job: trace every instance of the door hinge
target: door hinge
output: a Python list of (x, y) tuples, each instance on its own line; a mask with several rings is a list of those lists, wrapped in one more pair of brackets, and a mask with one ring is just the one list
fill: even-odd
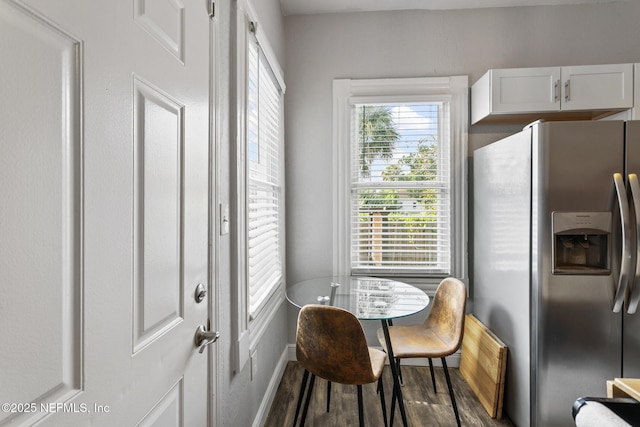
[(208, 13), (210, 18), (214, 18), (215, 16), (215, 0), (209, 0), (208, 3)]

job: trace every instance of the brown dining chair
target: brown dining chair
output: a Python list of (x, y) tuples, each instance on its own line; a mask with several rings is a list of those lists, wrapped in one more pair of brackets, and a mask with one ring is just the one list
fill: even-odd
[[(431, 358), (440, 358), (442, 363), (457, 424), (460, 427), (460, 419), (450, 378), (445, 358), (455, 353), (461, 345), (463, 338), (467, 293), (465, 284), (456, 278), (445, 278), (438, 286), (429, 315), (425, 321), (421, 324), (405, 326), (389, 326), (389, 333), (392, 349), (399, 369), (401, 359), (412, 358), (428, 358), (435, 392), (435, 381)], [(383, 348), (386, 349), (386, 343), (383, 331), (378, 329), (378, 338)], [(392, 400), (392, 411), (394, 406)]]
[(384, 425), (387, 426), (386, 410), (381, 376), (387, 355), (380, 350), (369, 348), (360, 322), (352, 313), (336, 307), (313, 304), (303, 306), (299, 314), (296, 338), (296, 353), (298, 362), (305, 370), (293, 424), (295, 427), (309, 372), (311, 376), (300, 426), (304, 425), (316, 376), (331, 382), (357, 386), (358, 405), (360, 426), (364, 426), (362, 385), (378, 381)]

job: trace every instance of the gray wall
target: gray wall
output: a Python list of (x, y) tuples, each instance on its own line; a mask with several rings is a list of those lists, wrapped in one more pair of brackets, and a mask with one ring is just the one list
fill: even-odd
[[(640, 62), (640, 1), (588, 5), (523, 7), (448, 11), (413, 11), (331, 14), (285, 17), (286, 60), (285, 75), (288, 90), (285, 98), (287, 186), (287, 271), (289, 283), (332, 273), (332, 80), (336, 78), (366, 78), (468, 75), (471, 84), (491, 68), (498, 68)], [(477, 125), (470, 128), (469, 143), (469, 176), (472, 176), (472, 154), (474, 149), (520, 130), (521, 126)], [(295, 311), (289, 310), (289, 342), (294, 343)], [(470, 241), (470, 274), (473, 270), (472, 245)], [(469, 197), (472, 201), (473, 184), (469, 183)], [(470, 240), (473, 236), (473, 225), (470, 219)], [(366, 331), (371, 338), (373, 325)]]
[[(261, 410), (260, 406), (268, 391), (269, 383), (280, 368), (279, 361), (286, 348), (287, 312), (286, 301), (282, 304), (256, 346), (257, 362), (257, 372), (252, 380), (250, 362), (239, 372), (234, 372), (235, 322), (236, 293), (237, 281), (231, 274), (231, 262), (233, 258), (230, 233), (219, 237), (217, 255), (218, 261), (215, 273), (218, 300), (217, 329), (222, 333), (217, 345), (217, 374), (218, 426), (251, 426)], [(218, 101), (217, 118), (219, 131), (217, 140), (218, 154), (217, 177), (218, 199), (220, 203), (231, 203), (236, 192), (231, 186), (230, 171), (230, 153), (235, 125), (235, 106), (233, 89), (235, 69), (233, 64), (235, 37), (231, 23), (235, 20), (232, 8), (234, 2), (216, 2), (218, 33), (216, 60), (218, 67)], [(284, 67), (284, 28), (278, 0), (257, 0), (254, 9), (280, 63)]]

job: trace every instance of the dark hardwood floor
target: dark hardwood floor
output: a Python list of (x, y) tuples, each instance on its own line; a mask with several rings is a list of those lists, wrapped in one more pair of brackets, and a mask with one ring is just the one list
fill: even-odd
[[(403, 393), (409, 426), (457, 426), (448, 393), (446, 382), (442, 368), (436, 368), (437, 393), (433, 392), (429, 371), (427, 367), (403, 366), (402, 370), (404, 381)], [(326, 413), (326, 381), (317, 379), (305, 426), (341, 426), (358, 426), (357, 396), (356, 387), (337, 384), (332, 384), (331, 411)], [(296, 362), (289, 362), (287, 366), (264, 427), (292, 426), (303, 370)], [(462, 426), (514, 426), (505, 416), (502, 420), (491, 419), (460, 374), (458, 369), (450, 367), (450, 372), (461, 420)], [(372, 427), (384, 426), (379, 397), (376, 393), (376, 383), (363, 386), (365, 421), (366, 426)], [(386, 366), (383, 376), (388, 413), (390, 409), (392, 383), (389, 366)], [(394, 419), (394, 426), (401, 426), (400, 411), (396, 408)]]

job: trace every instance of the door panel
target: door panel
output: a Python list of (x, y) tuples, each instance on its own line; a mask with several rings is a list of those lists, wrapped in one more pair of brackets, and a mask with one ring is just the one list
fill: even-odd
[(26, 3), (0, 0), (0, 49), (3, 80), (0, 110), (2, 114), (0, 198), (10, 202), (0, 205), (1, 282), (10, 284), (8, 295), (0, 303), (0, 331), (12, 345), (0, 348), (0, 397), (3, 402), (36, 402), (35, 412), (0, 413), (0, 425), (29, 425), (40, 419), (43, 426), (183, 425), (198, 426), (207, 425), (207, 353), (199, 354), (193, 342), (197, 326), (209, 324), (208, 298), (198, 304), (192, 294), (199, 283), (208, 286), (209, 186), (209, 24), (205, 3), (194, 1), (147, 2), (140, 0), (109, 2), (74, 0), (30, 0)]
[(611, 212), (615, 202), (613, 174), (622, 172), (624, 152), (624, 127), (622, 122), (546, 122), (537, 126), (538, 134), (534, 139), (534, 191), (533, 204), (534, 220), (533, 275), (532, 281), (534, 330), (537, 334), (534, 351), (537, 359), (535, 374), (534, 418), (532, 425), (555, 427), (572, 423), (570, 412), (566, 408), (571, 406), (576, 397), (606, 395), (604, 378), (614, 377), (620, 372), (621, 316), (611, 311), (619, 266), (615, 266), (614, 256), (610, 259), (613, 273), (608, 275), (589, 275), (577, 269), (574, 274), (552, 274), (553, 265), (552, 252), (553, 243), (552, 216), (554, 212)]
[(181, 379), (175, 386), (171, 388), (144, 417), (135, 427), (162, 427), (181, 426), (181, 414), (183, 411), (183, 383)]
[(155, 88), (135, 77), (134, 82), (134, 239), (134, 352), (173, 327), (184, 317), (182, 308), (183, 290), (181, 273), (183, 254), (181, 243), (182, 191), (184, 187), (182, 154), (184, 147), (183, 105), (163, 94)]
[(175, 0), (162, 2), (145, 0), (134, 0), (134, 10), (136, 23), (146, 30), (158, 43), (164, 47), (180, 61), (184, 63), (184, 51), (185, 53), (184, 38), (185, 29), (184, 22), (184, 8), (181, 2)]
[[(0, 305), (0, 326), (5, 344), (0, 357), (0, 401), (10, 403), (35, 403), (66, 400), (81, 388), (81, 278), (79, 194), (81, 149), (79, 126), (80, 73), (76, 65), (79, 41), (47, 22), (19, 7), (3, 2), (0, 6), (0, 50), (2, 54), (0, 73), (3, 77), (0, 111), (2, 122), (0, 133), (0, 194), (3, 201), (0, 206), (0, 282), (5, 290)], [(35, 415), (16, 407), (0, 413), (0, 426), (12, 419), (30, 419)]]

